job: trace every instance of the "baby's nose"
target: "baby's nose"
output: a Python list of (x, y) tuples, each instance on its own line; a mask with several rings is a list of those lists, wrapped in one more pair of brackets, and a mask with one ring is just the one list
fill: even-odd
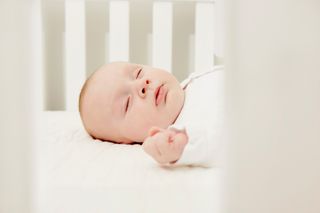
[(146, 92), (150, 83), (150, 80), (146, 79), (143, 79), (141, 83), (140, 89), (139, 87), (138, 89), (138, 93), (141, 98), (144, 98), (146, 96)]

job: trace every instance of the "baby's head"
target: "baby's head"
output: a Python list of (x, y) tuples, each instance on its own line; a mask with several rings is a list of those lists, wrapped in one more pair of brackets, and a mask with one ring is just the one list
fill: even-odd
[(166, 128), (173, 123), (179, 114), (183, 106), (184, 100), (184, 92), (176, 78), (171, 74), (164, 70), (143, 65), (123, 62), (114, 62), (101, 67), (88, 78), (81, 91), (79, 101), (79, 111), (85, 128), (92, 137), (103, 140), (123, 143), (142, 142), (147, 137), (149, 129), (154, 126)]

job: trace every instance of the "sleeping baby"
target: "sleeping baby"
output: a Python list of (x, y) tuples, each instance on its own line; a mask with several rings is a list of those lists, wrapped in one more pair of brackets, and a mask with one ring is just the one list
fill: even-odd
[(143, 150), (156, 161), (161, 164), (187, 165), (214, 166), (218, 157), (222, 140), (223, 103), (222, 96), (223, 71), (221, 66), (203, 73), (194, 73), (180, 84), (172, 74), (164, 70), (144, 65), (121, 62), (114, 62), (102, 66), (88, 78), (82, 88), (79, 99), (79, 110), (83, 124), (86, 130), (93, 138), (118, 143), (142, 143)]

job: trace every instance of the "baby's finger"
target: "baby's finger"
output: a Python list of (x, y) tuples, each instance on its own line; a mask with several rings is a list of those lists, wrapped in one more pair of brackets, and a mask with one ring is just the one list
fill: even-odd
[(156, 138), (156, 145), (159, 151), (161, 156), (167, 155), (169, 152), (170, 151), (169, 146), (169, 132), (162, 132), (161, 134), (157, 134), (155, 140)]
[(176, 157), (180, 157), (182, 153), (184, 148), (188, 141), (187, 135), (184, 133), (179, 133), (175, 135), (173, 142), (171, 145), (172, 150), (179, 156)]
[(156, 161), (161, 164), (164, 164), (169, 162), (168, 160), (167, 162), (165, 155), (162, 154), (157, 145), (159, 142), (160, 139), (161, 141), (162, 136), (157, 134), (157, 136), (149, 137), (146, 139), (143, 145), (145, 147), (145, 151)]
[(150, 128), (148, 132), (149, 137), (150, 136), (153, 136), (158, 133), (164, 130), (164, 129), (161, 128), (156, 126), (154, 126)]
[(158, 149), (155, 144), (154, 138), (152, 137), (147, 137), (142, 145), (145, 152), (154, 158), (159, 158), (160, 154), (159, 150)]

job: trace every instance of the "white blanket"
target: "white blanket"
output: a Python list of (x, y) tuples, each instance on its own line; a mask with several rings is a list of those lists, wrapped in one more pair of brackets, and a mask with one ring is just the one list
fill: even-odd
[(137, 213), (189, 212), (216, 213), (220, 212), (220, 197), (221, 171), (217, 168), (187, 167), (166, 167), (160, 166), (144, 153), (140, 145), (122, 145), (94, 140), (88, 136), (82, 126), (78, 114), (74, 112), (43, 112), (43, 128), (41, 140), (44, 146), (42, 152), (45, 167), (46, 179), (45, 197), (47, 212), (63, 213), (78, 212), (105, 212), (116, 213), (120, 212)]

